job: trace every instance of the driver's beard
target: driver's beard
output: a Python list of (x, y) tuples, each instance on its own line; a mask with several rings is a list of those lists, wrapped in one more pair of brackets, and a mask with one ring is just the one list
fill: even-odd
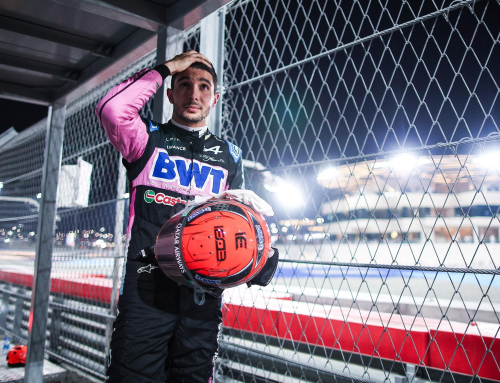
[(203, 110), (201, 110), (201, 113), (196, 116), (192, 116), (186, 113), (186, 114), (179, 113), (177, 109), (174, 104), (174, 106), (173, 113), (181, 120), (188, 123), (197, 123), (202, 121), (206, 119), (210, 113), (210, 109), (207, 109), (206, 112)]

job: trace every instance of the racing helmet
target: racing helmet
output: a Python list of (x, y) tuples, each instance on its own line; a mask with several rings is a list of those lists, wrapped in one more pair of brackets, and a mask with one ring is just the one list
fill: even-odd
[(9, 351), (6, 358), (7, 362), (10, 367), (19, 366), (23, 366), (26, 364), (27, 346), (25, 345), (18, 345), (20, 346), (16, 346)]
[(178, 283), (219, 296), (223, 289), (240, 285), (249, 281), (262, 269), (266, 262), (271, 248), (270, 232), (266, 222), (263, 217), (245, 204), (233, 200), (223, 199), (215, 199), (207, 202), (188, 207), (175, 215), (167, 221), (160, 231), (156, 239), (155, 252), (158, 263), (165, 274)]

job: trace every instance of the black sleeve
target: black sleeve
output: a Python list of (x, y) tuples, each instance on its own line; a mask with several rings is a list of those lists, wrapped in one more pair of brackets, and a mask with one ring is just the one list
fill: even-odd
[(171, 74), (171, 73), (168, 67), (162, 64), (159, 65), (153, 68), (153, 70), (157, 71), (161, 76), (163, 80)]
[(236, 164), (236, 168), (234, 176), (230, 183), (229, 188), (230, 190), (239, 189), (245, 189), (244, 169), (242, 160), (242, 156), (241, 156)]

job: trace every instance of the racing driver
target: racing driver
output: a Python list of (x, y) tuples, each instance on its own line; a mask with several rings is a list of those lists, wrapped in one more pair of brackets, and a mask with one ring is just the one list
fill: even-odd
[[(207, 118), (220, 97), (216, 92), (217, 76), (209, 60), (197, 51), (188, 51), (152, 69), (144, 69), (110, 90), (96, 107), (96, 113), (111, 143), (122, 154), (130, 188), (130, 212), (127, 232), (129, 243), (120, 292), (118, 310), (111, 341), (108, 371), (109, 382), (210, 382), (218, 347), (217, 340), (221, 319), (221, 299), (206, 294), (205, 303), (200, 306), (195, 303), (193, 290), (175, 283), (164, 274), (152, 257), (146, 263), (139, 255), (142, 250), (152, 245), (161, 227), (178, 209), (196, 196), (208, 197), (217, 195), (226, 190), (244, 188), (244, 182), (241, 150), (231, 143), (211, 134), (207, 128)], [(172, 76), (170, 89), (166, 90), (168, 98), (173, 107), (173, 116), (167, 124), (160, 124), (139, 116), (139, 111), (160, 87), (167, 76)]]

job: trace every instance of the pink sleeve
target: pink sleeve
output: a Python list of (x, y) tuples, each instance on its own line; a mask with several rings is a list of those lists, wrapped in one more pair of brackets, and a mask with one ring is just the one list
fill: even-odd
[(139, 111), (162, 84), (162, 77), (157, 71), (149, 69), (144, 69), (112, 88), (96, 106), (96, 113), (104, 128), (109, 139), (112, 144), (122, 155), (129, 163), (133, 162), (139, 159), (144, 152), (148, 141), (148, 137), (147, 128), (138, 113)]

